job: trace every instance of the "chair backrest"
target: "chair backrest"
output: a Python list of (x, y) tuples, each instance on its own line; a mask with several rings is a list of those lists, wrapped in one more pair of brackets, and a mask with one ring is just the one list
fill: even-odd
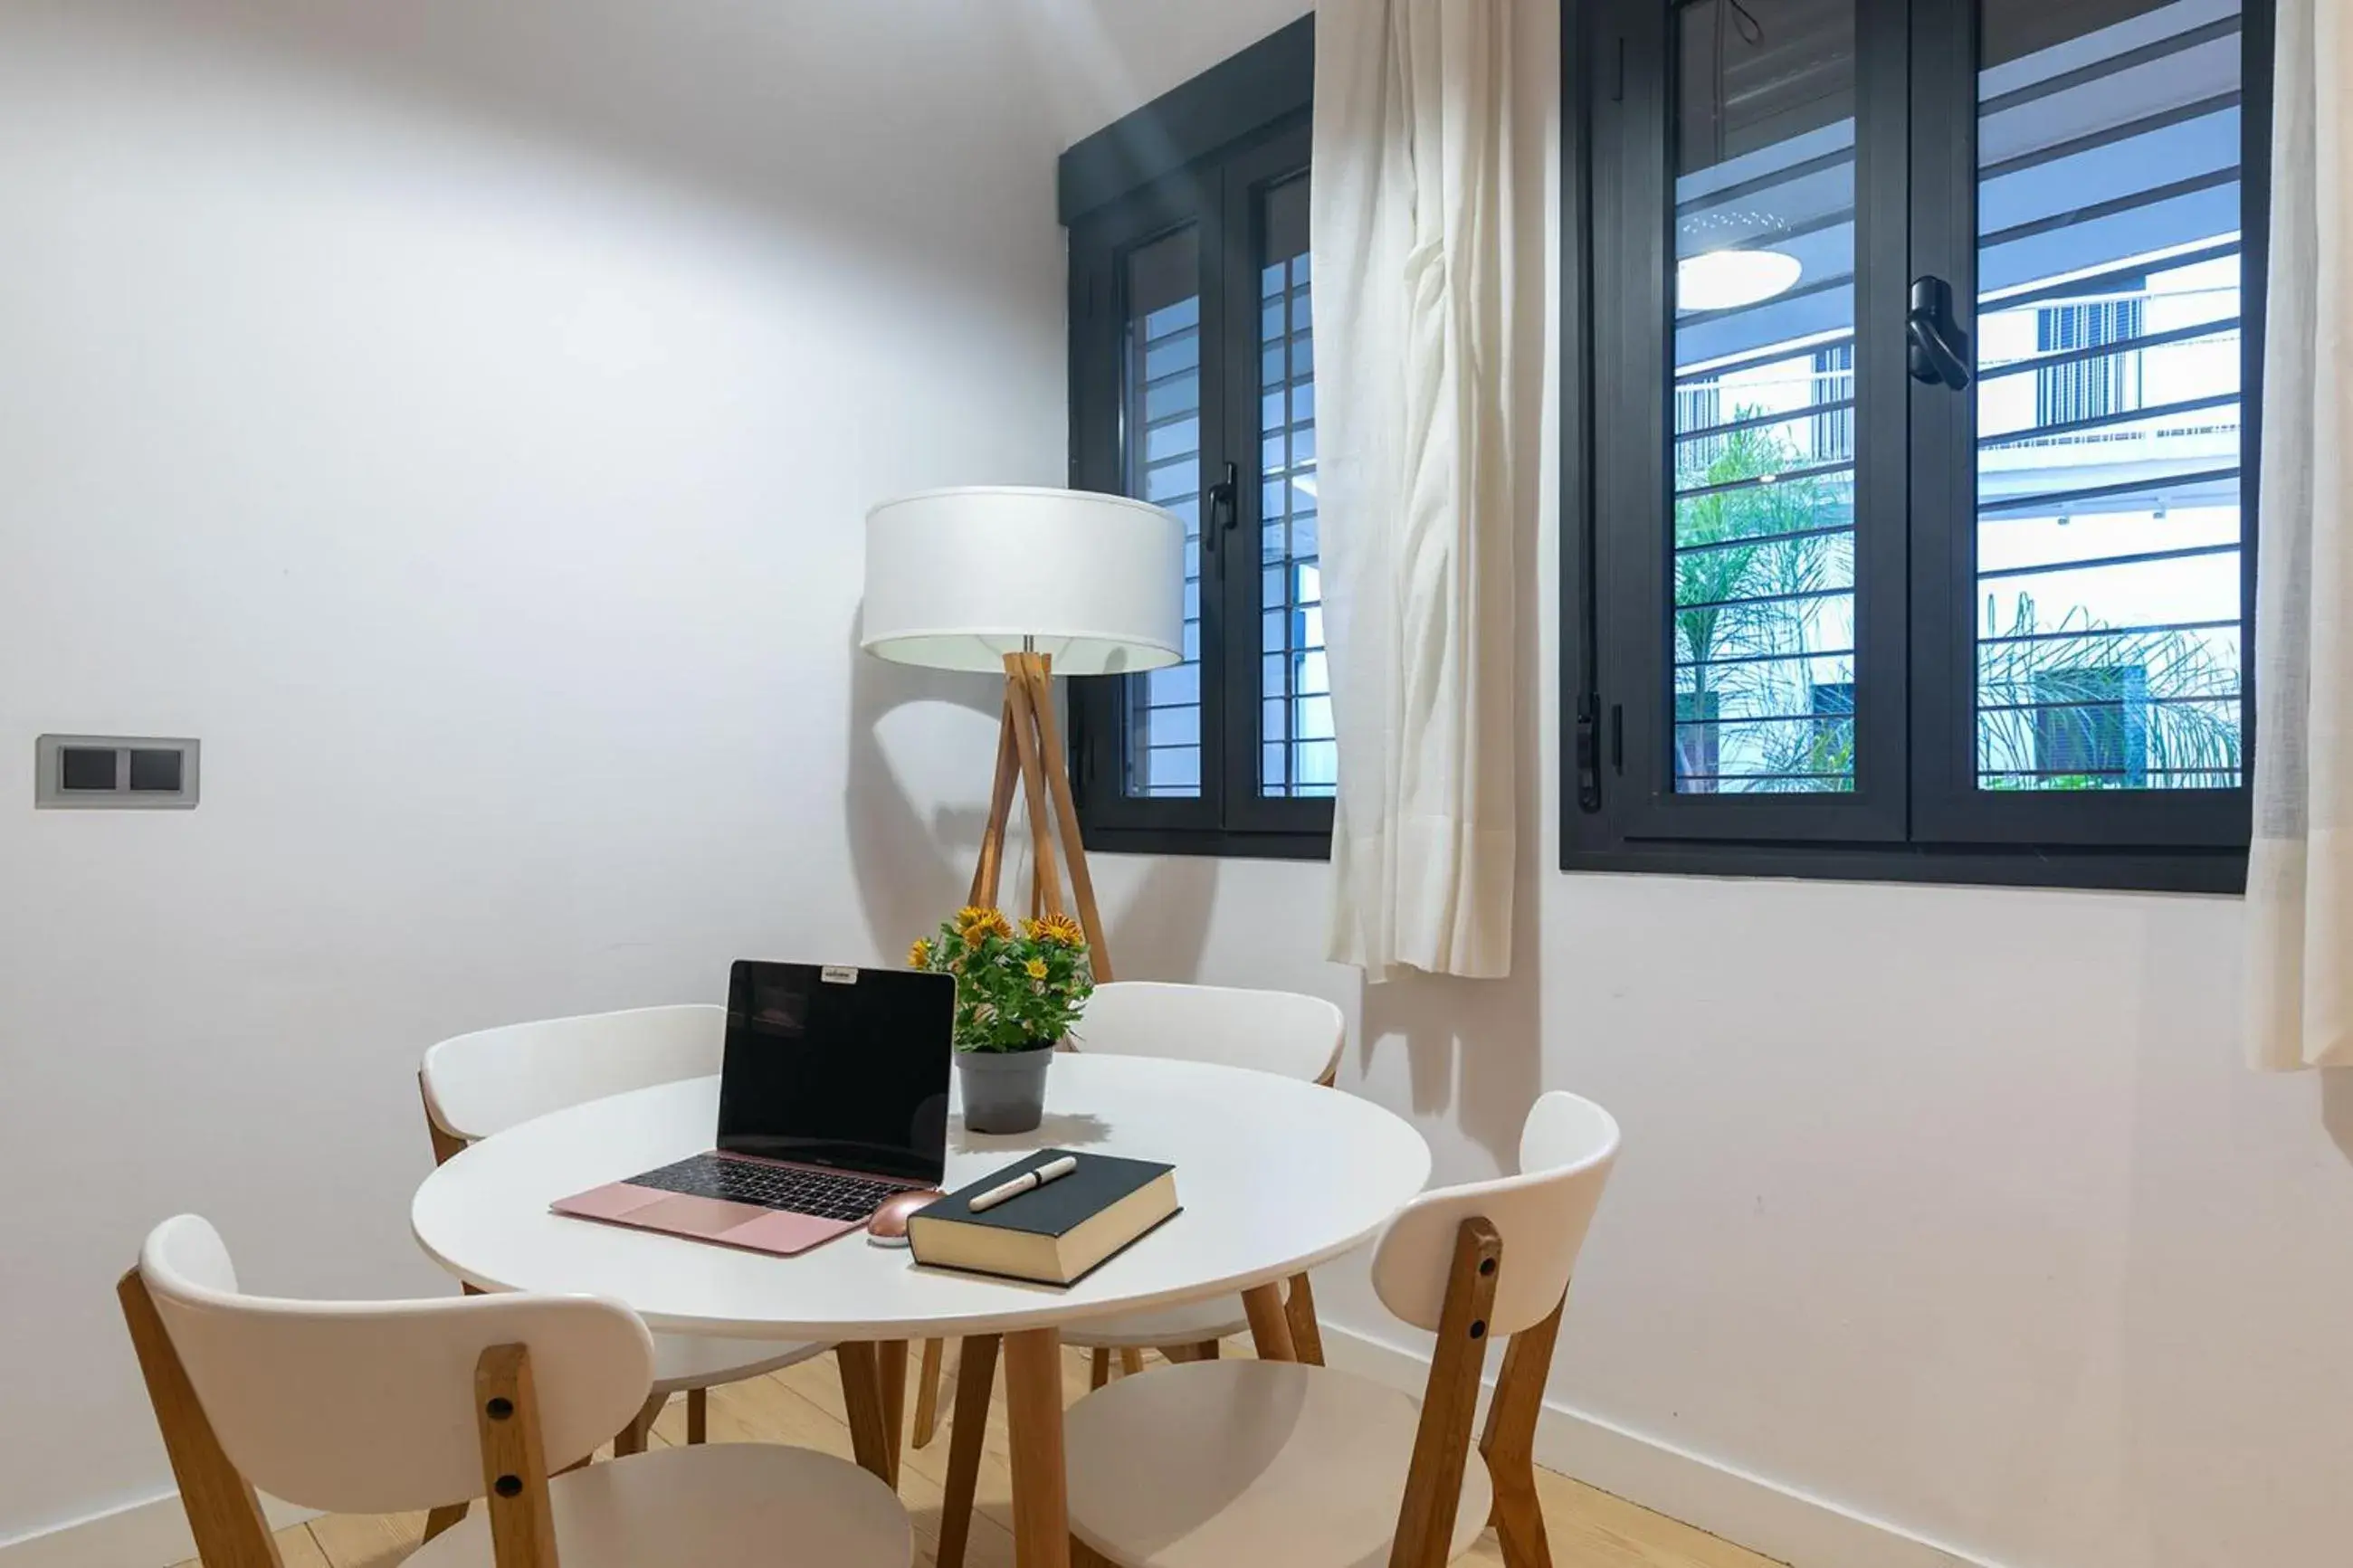
[(554, 1470), (584, 1457), (636, 1416), (651, 1388), (653, 1345), (645, 1325), (624, 1305), (599, 1298), (505, 1295), (406, 1301), (322, 1302), (243, 1295), (227, 1250), (212, 1225), (185, 1215), (161, 1224), (145, 1241), (137, 1272), (219, 1449), (247, 1482), (291, 1503), (332, 1512), (385, 1513), (427, 1508), (485, 1495), (474, 1388), (478, 1358), (491, 1346), (523, 1344), (530, 1354), (546, 1463)]
[(1429, 1331), (1438, 1328), (1459, 1230), (1465, 1219), (1484, 1218), (1501, 1237), (1501, 1253), (1487, 1332), (1514, 1334), (1546, 1319), (1559, 1303), (1620, 1147), (1620, 1128), (1606, 1110), (1579, 1097), (1557, 1090), (1540, 1097), (1524, 1122), (1518, 1175), (1432, 1190), (1416, 1198), (1392, 1222), (1377, 1245), (1372, 1279), (1386, 1307), (1399, 1319)]
[(1095, 987), (1073, 1036), (1081, 1052), (1177, 1058), (1254, 1068), (1308, 1082), (1325, 1081), (1336, 1066), (1345, 1030), (1341, 1009), (1324, 999), (1293, 993), (1152, 982), (1106, 982)]
[(462, 1141), (476, 1141), (528, 1120), (592, 1100), (721, 1071), (727, 1015), (722, 1006), (698, 1004), (651, 1007), (505, 1026), (445, 1039), (426, 1052), (421, 1075), (428, 1115), (439, 1131)]

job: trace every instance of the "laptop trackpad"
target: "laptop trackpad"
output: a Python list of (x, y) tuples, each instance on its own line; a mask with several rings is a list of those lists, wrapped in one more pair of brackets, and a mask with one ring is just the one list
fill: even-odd
[(628, 1213), (628, 1223), (683, 1235), (713, 1237), (771, 1212), (756, 1205), (687, 1194), (672, 1194)]

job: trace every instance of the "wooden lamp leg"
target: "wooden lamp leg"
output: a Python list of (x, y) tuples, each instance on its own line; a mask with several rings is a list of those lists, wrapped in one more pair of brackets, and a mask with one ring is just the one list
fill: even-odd
[(1078, 916), (1089, 947), (1091, 965), (1098, 982), (1114, 978), (1068, 774), (1067, 758), (1052, 699), (1050, 656), (1031, 654), (1026, 660), (1024, 677), (1039, 731), (1040, 747), (1056, 819), (1070, 870)]
[(1048, 812), (1045, 761), (1031, 687), (1017, 663), (1025, 656), (1008, 655), (1008, 686), (1014, 720), (1014, 731), (1033, 851), (1033, 870), (1047, 912), (1061, 914), (1060, 877), (1057, 865), (1054, 837)]
[(1001, 876), (1002, 853), (1018, 769), (1012, 686), (1009, 677), (1000, 712), (1000, 733), (988, 812), (967, 903), (994, 906)]

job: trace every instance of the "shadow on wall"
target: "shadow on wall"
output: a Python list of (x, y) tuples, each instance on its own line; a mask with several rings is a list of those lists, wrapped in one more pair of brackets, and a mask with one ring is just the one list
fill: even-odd
[[(884, 716), (902, 705), (919, 702), (952, 704), (994, 717), (999, 687), (983, 676), (902, 665), (867, 654), (861, 647), (862, 607), (850, 622), (847, 658), (850, 679), (842, 805), (844, 826), (862, 917), (877, 951), (893, 956), (965, 902), (986, 814), (986, 795), (963, 797), (972, 804), (940, 805), (928, 823), (882, 752), (878, 729)], [(994, 753), (983, 751), (973, 759), (970, 787), (985, 792)]]
[[(1141, 881), (1123, 906), (1106, 911), (1107, 938), (1118, 979), (1198, 980), (1207, 948), (1208, 930), (1221, 863), (1214, 858), (1196, 856), (1163, 856), (1151, 858)], [(1150, 954), (1150, 972), (1123, 959), (1134, 954)], [(1099, 882), (1103, 878), (1103, 862), (1091, 857)]]
[[(974, 58), (995, 58), (1008, 47), (983, 7), (959, 20), (954, 8), (790, 5), (773, 9), (712, 0), (513, 0), (491, 7), (468, 0), (414, 0), (396, 6), (355, 0), (266, 6), (207, 0), (167, 8), (100, 0), (73, 7), (72, 26), (115, 26), (178, 66), (203, 58), (277, 60), (313, 76), (334, 73), (350, 88), (425, 106), (434, 115), (596, 161), (671, 188), (699, 193), (755, 216), (786, 218), (796, 231), (828, 230), (866, 253), (884, 247), (937, 271), (984, 266), (988, 246), (942, 257), (935, 237), (968, 221), (984, 228), (1002, 226), (1001, 190), (984, 179), (943, 183), (913, 204), (894, 181), (873, 178), (874, 158), (841, 153), (849, 132), (881, 153), (911, 147), (972, 148), (975, 117), (998, 124), (1039, 121), (1032, 145), (1008, 144), (1003, 158), (1051, 160), (1054, 137), (1005, 71), (973, 69)], [(874, 118), (875, 89), (885, 75), (893, 89), (887, 125)], [(953, 222), (938, 209), (942, 202), (965, 209)]]
[(2349, 1160), (2353, 1160), (2353, 1068), (2321, 1068), (2318, 1073), (2321, 1086), (2321, 1110), (2323, 1126), (2335, 1144)]

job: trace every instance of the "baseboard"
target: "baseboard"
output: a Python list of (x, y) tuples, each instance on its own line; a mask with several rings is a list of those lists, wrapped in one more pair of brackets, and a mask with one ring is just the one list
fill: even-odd
[[(176, 1490), (0, 1542), (0, 1568), (167, 1568), (195, 1557), (195, 1545)], [(273, 1499), (262, 1499), (265, 1515), (274, 1531), (315, 1517), (315, 1510), (299, 1509)]]
[[(1540, 1415), (1535, 1447), (1539, 1464), (1798, 1568), (1999, 1568), (1983, 1558), (1926, 1540), (1893, 1524), (1604, 1421), (1548, 1398)], [(1322, 1331), (1328, 1363), (1419, 1394), (1428, 1379), (1428, 1360), (1414, 1351), (1327, 1322)]]

